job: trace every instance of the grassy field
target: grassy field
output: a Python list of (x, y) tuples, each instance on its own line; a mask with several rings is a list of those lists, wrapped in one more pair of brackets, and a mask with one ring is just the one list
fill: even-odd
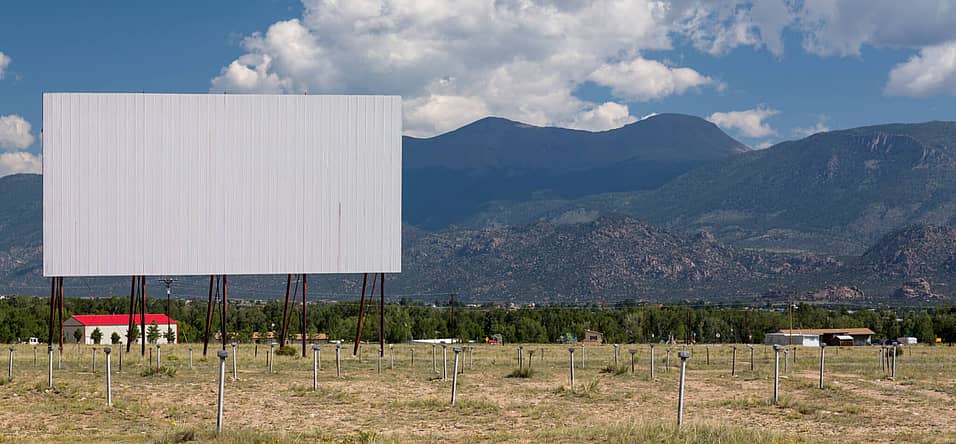
[[(754, 372), (750, 370), (749, 349), (739, 348), (736, 377), (731, 376), (731, 345), (687, 347), (692, 354), (687, 367), (684, 428), (676, 429), (679, 346), (656, 346), (656, 379), (649, 379), (648, 345), (621, 345), (620, 367), (614, 367), (612, 346), (595, 346), (575, 352), (575, 389), (569, 388), (567, 345), (525, 345), (525, 364), (532, 362), (531, 372), (517, 372), (516, 347), (478, 345), (464, 357), (464, 373), (459, 377), (457, 406), (450, 406), (453, 351), (448, 349), (448, 381), (432, 371), (431, 345), (394, 345), (394, 369), (386, 352), (381, 375), (377, 370), (376, 347), (366, 344), (362, 362), (342, 346), (342, 378), (336, 378), (334, 345), (322, 345), (318, 390), (313, 393), (311, 346), (308, 358), (276, 356), (273, 374), (269, 374), (266, 347), (243, 344), (238, 347), (238, 380), (232, 380), (232, 355), (227, 359), (224, 434), (215, 436), (218, 363), (213, 345), (207, 359), (202, 359), (201, 345), (194, 345), (194, 368), (188, 367), (188, 344), (162, 347), (163, 372), (149, 371), (150, 361), (137, 352), (126, 355), (120, 372), (116, 347), (112, 357), (114, 406), (106, 406), (105, 358), (98, 346), (96, 372), (91, 371), (92, 346), (67, 346), (62, 355), (62, 369), (54, 369), (54, 389), (47, 388), (47, 348), (40, 346), (36, 366), (32, 345), (16, 346), (13, 379), (7, 379), (7, 346), (0, 355), (0, 442), (321, 442), (344, 443), (383, 442), (623, 442), (687, 443), (908, 442), (956, 442), (956, 349), (943, 346), (911, 346), (899, 357), (896, 381), (884, 376), (876, 347), (827, 348), (826, 388), (818, 389), (819, 349), (800, 348), (786, 373), (782, 371), (779, 405), (771, 405), (773, 352), (767, 347), (757, 346)], [(637, 349), (637, 371), (631, 374), (629, 349)], [(441, 373), (441, 351), (438, 347), (438, 369)]]

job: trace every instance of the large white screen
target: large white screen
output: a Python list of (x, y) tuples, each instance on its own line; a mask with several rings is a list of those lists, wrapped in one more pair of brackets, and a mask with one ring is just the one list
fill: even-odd
[(48, 93), (43, 96), (43, 206), (44, 276), (251, 274), (401, 272), (401, 98), (394, 96), (362, 96)]

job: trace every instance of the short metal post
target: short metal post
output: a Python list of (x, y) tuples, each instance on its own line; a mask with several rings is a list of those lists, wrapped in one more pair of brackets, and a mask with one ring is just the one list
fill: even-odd
[(773, 389), (773, 393), (772, 404), (777, 406), (779, 398), (779, 356), (782, 346), (774, 344), (773, 348), (774, 352), (774, 368)]
[[(119, 347), (119, 366), (118, 371), (122, 372), (123, 368), (123, 351), (124, 347), (120, 346), (122, 347)], [(190, 359), (191, 357), (191, 352), (190, 354)], [(190, 366), (191, 368), (191, 363)]]
[(654, 343), (649, 345), (650, 349), (650, 378), (651, 380), (655, 379), (655, 347)]
[(529, 349), (529, 364), (528, 368), (529, 372), (531, 371), (532, 367), (533, 359), (533, 355), (535, 351), (536, 350), (531, 349), (530, 351)]
[(394, 369), (394, 358), (393, 345), (389, 343), (389, 359), (390, 357), (389, 369)]
[(518, 346), (517, 349), (517, 361), (519, 369), (519, 371), (522, 370), (523, 366), (523, 346)]
[(751, 372), (754, 372), (755, 368), (754, 358), (755, 352), (754, 346), (750, 344), (746, 345), (750, 348), (750, 368)]
[[(192, 369), (193, 367), (193, 351), (192, 347), (189, 347), (188, 351), (189, 353), (189, 369)], [(122, 348), (119, 349), (122, 350)]]
[(108, 406), (112, 407), (112, 401), (111, 378), (111, 357), (110, 359), (111, 351), (111, 347), (105, 347), (104, 351), (106, 359), (106, 374), (107, 396), (107, 400)]
[(96, 371), (96, 351), (97, 351), (96, 347), (92, 347), (92, 365), (91, 370), (94, 374)]
[(9, 356), (8, 375), (8, 379), (12, 379), (13, 375), (14, 357), (14, 352), (15, 348), (12, 345), (9, 349)]
[(614, 365), (616, 369), (619, 365), (619, 344), (613, 344), (614, 356)]
[(574, 387), (574, 357), (575, 347), (569, 347), (568, 352), (569, 350), (570, 356), (570, 389), (573, 393)]
[(679, 391), (678, 408), (678, 428), (682, 427), (685, 386), (686, 360), (690, 357), (690, 352), (686, 351), (681, 351), (677, 353), (681, 361), (680, 364)]
[(336, 378), (341, 377), (341, 344), (336, 344)]
[(48, 347), (49, 361), (48, 384), (48, 388), (53, 388), (53, 364), (54, 356), (53, 345), (49, 346)]
[(705, 344), (706, 360), (706, 364), (709, 365), (710, 365), (710, 359), (709, 346), (706, 346)]
[(460, 347), (453, 347), (454, 355), (454, 368), (451, 401), (451, 406), (455, 406), (457, 391), (457, 384), (459, 364), (459, 359), (462, 348)]
[(233, 352), (232, 368), (233, 372), (233, 381), (237, 381), (238, 379), (237, 368), (237, 344), (236, 342), (232, 342), (231, 344)]
[(57, 352), (57, 369), (62, 369), (62, 351), (63, 353), (62, 347), (58, 347)]
[(581, 346), (582, 353), (581, 354), (581, 368), (584, 369), (586, 365), (586, 349), (583, 343)]
[(733, 344), (732, 353), (732, 371), (731, 373), (732, 377), (736, 377), (736, 364), (737, 350), (737, 346)]
[(414, 346), (409, 348), (410, 352), (410, 367), (414, 367), (414, 362), (415, 350)]
[(34, 355), (34, 367), (37, 367), (38, 363), (38, 357), (37, 350), (37, 346), (35, 346), (33, 347)]
[(274, 349), (275, 343), (270, 343), (270, 349), (268, 358), (269, 362), (269, 373), (273, 375), (274, 369)]
[(634, 349), (629, 349), (629, 351), (631, 358), (631, 373), (634, 374), (636, 370), (636, 362), (635, 358), (636, 350)]
[(825, 359), (825, 350), (826, 344), (821, 342), (820, 347), (820, 357), (819, 380), (819, 388), (824, 390), (824, 381)]
[(448, 345), (443, 342), (441, 342), (443, 360), (442, 373), (442, 381), (446, 381), (447, 379), (447, 346)]
[(665, 353), (665, 373), (668, 373), (669, 371), (669, 358), (671, 350), (669, 349), (667, 349)]
[(313, 346), (315, 347), (315, 349), (317, 364), (316, 362), (317, 368), (320, 372), (321, 370), (321, 365), (322, 361), (321, 356), (321, 349), (317, 344)]
[(789, 371), (789, 352), (788, 348), (783, 350), (784, 356), (784, 373), (788, 373)]
[(217, 435), (222, 433), (223, 414), (224, 394), (225, 363), (225, 361), (228, 356), (228, 352), (225, 350), (219, 350), (217, 354), (219, 358), (219, 385), (217, 409), (217, 422), (216, 431)]
[(312, 348), (313, 348), (313, 385), (312, 390), (313, 392), (317, 391), (317, 382), (319, 359), (318, 355), (319, 351), (319, 346), (314, 344)]
[(433, 373), (438, 373), (437, 366), (437, 345), (433, 343), (432, 345), (433, 349)]
[(474, 351), (474, 347), (469, 347), (469, 369), (473, 369)]
[(161, 362), (161, 347), (159, 343), (156, 344), (157, 364), (157, 369), (158, 369), (162, 367)]

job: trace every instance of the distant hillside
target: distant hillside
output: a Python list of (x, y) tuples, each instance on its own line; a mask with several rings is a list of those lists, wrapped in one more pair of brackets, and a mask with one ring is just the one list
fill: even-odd
[(884, 235), (909, 224), (922, 223), (949, 225), (956, 223), (956, 122), (931, 122), (922, 124), (892, 124), (821, 133), (796, 141), (782, 143), (765, 150), (750, 152), (700, 167), (652, 191), (607, 194), (574, 200), (558, 199), (530, 203), (500, 202), (491, 204), (469, 223), (474, 226), (501, 223), (521, 224), (537, 220), (558, 219), (567, 214), (590, 215), (622, 211), (648, 221), (686, 230), (710, 230), (721, 239), (741, 246), (779, 250), (806, 250), (841, 255), (859, 255)]
[(573, 198), (598, 193), (651, 189), (706, 162), (724, 158), (749, 151), (747, 147), (727, 135), (714, 125), (698, 117), (676, 114), (661, 114), (614, 130), (594, 132), (548, 127), (537, 127), (500, 118), (485, 118), (457, 130), (428, 139), (403, 138), (403, 216), (408, 224), (433, 229), (465, 221), (486, 202), (497, 200), (524, 201), (541, 197)]
[(956, 277), (956, 229), (947, 226), (915, 225), (893, 232), (882, 239), (862, 256), (860, 265), (864, 270), (901, 280), (915, 278), (937, 278), (943, 275), (954, 281)]

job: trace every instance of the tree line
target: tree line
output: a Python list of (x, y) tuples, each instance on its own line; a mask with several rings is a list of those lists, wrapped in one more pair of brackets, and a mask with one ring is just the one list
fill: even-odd
[[(553, 343), (583, 338), (584, 330), (602, 331), (606, 342), (623, 343), (673, 341), (761, 343), (765, 333), (791, 327), (798, 328), (833, 328), (868, 327), (876, 333), (876, 338), (917, 337), (920, 342), (931, 343), (939, 336), (945, 342), (956, 342), (956, 305), (939, 305), (930, 309), (866, 309), (828, 308), (807, 304), (796, 305), (789, 311), (786, 306), (754, 308), (620, 303), (615, 306), (556, 306), (509, 308), (493, 306), (427, 305), (404, 300), (385, 306), (385, 339), (393, 344), (423, 338), (453, 338), (481, 341), (498, 336), (506, 342)], [(36, 337), (46, 341), (49, 312), (48, 299), (28, 296), (14, 296), (0, 299), (0, 342), (10, 343)], [(227, 330), (231, 339), (250, 341), (254, 332), (262, 333), (281, 330), (283, 311), (281, 301), (237, 301), (228, 307)], [(308, 334), (325, 333), (331, 339), (354, 340), (359, 310), (358, 301), (309, 303), (305, 322)], [(180, 342), (201, 342), (206, 319), (207, 301), (175, 300), (170, 303), (169, 315), (178, 322)], [(68, 298), (64, 301), (67, 318), (73, 314), (127, 314), (129, 300), (121, 297), (102, 298)], [(369, 305), (363, 325), (363, 340), (378, 341), (377, 305)], [(289, 315), (289, 333), (301, 332), (301, 304), (297, 304)], [(147, 299), (147, 312), (166, 313), (166, 300)], [(213, 319), (212, 333), (219, 330), (218, 312)]]

